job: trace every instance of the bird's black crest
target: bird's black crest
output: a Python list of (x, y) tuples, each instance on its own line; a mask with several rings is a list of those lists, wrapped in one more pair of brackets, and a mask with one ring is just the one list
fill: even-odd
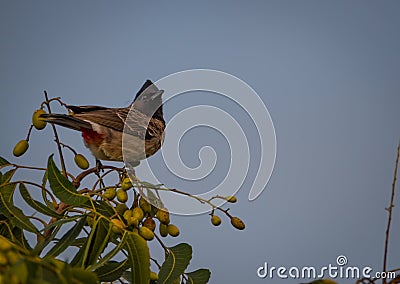
[(146, 80), (146, 81), (141, 88), (137, 93), (134, 100), (135, 102), (136, 100), (142, 92), (148, 88), (149, 86), (153, 85), (152, 81), (150, 80)]

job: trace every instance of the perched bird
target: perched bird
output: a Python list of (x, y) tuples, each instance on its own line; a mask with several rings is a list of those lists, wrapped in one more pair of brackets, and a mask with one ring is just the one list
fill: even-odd
[[(122, 108), (110, 108), (99, 106), (78, 106), (68, 105), (67, 108), (71, 111), (69, 115), (63, 114), (43, 114), (39, 116), (48, 122), (75, 130), (81, 131), (85, 146), (89, 148), (97, 160), (119, 161), (123, 161), (123, 144), (124, 146), (124, 153), (129, 153), (128, 157), (131, 162), (137, 162), (151, 156), (159, 150), (163, 142), (164, 137), (165, 123), (163, 116), (162, 95), (164, 91), (159, 89), (148, 79), (138, 92), (133, 102), (128, 107)], [(126, 136), (123, 139), (124, 126), (127, 125), (125, 132)]]

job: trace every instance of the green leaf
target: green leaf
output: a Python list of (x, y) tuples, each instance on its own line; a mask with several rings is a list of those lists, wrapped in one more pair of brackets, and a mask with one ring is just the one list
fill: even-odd
[(140, 186), (152, 189), (157, 189), (161, 188), (162, 184), (160, 184), (156, 185), (145, 181), (140, 181), (138, 182), (139, 186)]
[(125, 249), (128, 253), (128, 258), (130, 263), (131, 275), (131, 283), (149, 283), (150, 279), (150, 258), (149, 249), (145, 240), (135, 232), (127, 232), (126, 230), (125, 234), (127, 238), (126, 246), (125, 244)]
[(99, 281), (104, 282), (111, 282), (115, 281), (121, 277), (124, 271), (126, 271), (129, 267), (129, 263), (127, 259), (126, 260), (121, 262), (111, 261), (106, 264), (102, 267), (96, 270), (95, 273), (97, 274)]
[(4, 197), (4, 198), (8, 203), (12, 203), (14, 191), (15, 191), (16, 185), (15, 183), (9, 183), (0, 186), (0, 192)]
[[(49, 236), (44, 239), (39, 240), (36, 245), (33, 249), (31, 253), (31, 255), (35, 255), (39, 256), (45, 247), (53, 241), (61, 228), (61, 226), (59, 226), (52, 230), (50, 230), (50, 236)], [(46, 230), (49, 226), (43, 229)]]
[(75, 239), (73, 243), (72, 242), (71, 246), (79, 247), (78, 248), (82, 247), (85, 243), (87, 238), (86, 237), (83, 237)]
[(79, 206), (83, 204), (88, 201), (88, 197), (82, 195), (78, 193), (76, 189), (73, 185), (59, 170), (56, 166), (53, 160), (53, 155), (51, 155), (48, 160), (48, 178), (50, 186), (57, 198), (58, 198), (64, 203), (74, 206)]
[(192, 250), (191, 246), (185, 243), (182, 243), (170, 248), (169, 249), (169, 253), (167, 258), (163, 264), (159, 272), (159, 277), (158, 284), (167, 284), (172, 283), (182, 274), (183, 274), (189, 263), (192, 257)]
[(151, 189), (147, 189), (147, 195), (148, 201), (156, 207), (159, 208), (163, 208), (165, 207), (161, 199), (156, 196)]
[(92, 231), (94, 231), (94, 236), (93, 240), (89, 249), (89, 252), (86, 264), (89, 265), (93, 264), (97, 262), (99, 257), (106, 247), (108, 243), (112, 230), (112, 226), (110, 226), (108, 221), (104, 218), (101, 217), (92, 227)]
[(32, 249), (29, 244), (24, 234), (22, 229), (18, 227), (14, 227), (12, 230), (13, 237), (13, 241), (17, 243), (22, 247), (26, 249), (31, 250)]
[(18, 208), (14, 206), (9, 202), (6, 199), (2, 192), (0, 192), (0, 213), (1, 213), (11, 220), (14, 224), (18, 226), (22, 229), (35, 233), (37, 233), (38, 232), (36, 228), (30, 221), (28, 217)]
[(186, 274), (188, 278), (188, 279), (187, 283), (196, 284), (203, 284), (208, 283), (211, 273), (208, 269), (199, 269), (197, 270)]
[(45, 215), (57, 218), (63, 217), (55, 211), (41, 203), (33, 199), (26, 187), (23, 183), (20, 183), (19, 189), (21, 194), (21, 195), (27, 204), (37, 211)]
[(98, 284), (98, 280), (96, 274), (90, 271), (89, 271), (79, 268), (74, 267), (70, 269), (70, 273), (72, 274), (72, 279), (73, 277), (72, 283), (83, 284)]
[(28, 262), (24, 261), (19, 261), (13, 266), (12, 266), (9, 272), (9, 273), (14, 275), (17, 276), (18, 280), (17, 283), (27, 283), (28, 277), (29, 276), (28, 271)]
[(107, 264), (113, 256), (117, 254), (119, 251), (123, 249), (127, 241), (127, 233), (125, 233), (122, 238), (112, 250), (105, 255), (102, 259), (92, 266), (90, 268), (93, 270), (95, 270)]
[(0, 168), (10, 165), (11, 163), (6, 160), (5, 158), (1, 157), (0, 158)]
[[(100, 243), (100, 240), (96, 239), (97, 232), (101, 235), (106, 236), (107, 232), (104, 234), (99, 230), (104, 230), (104, 225), (103, 221), (99, 221), (104, 218), (99, 218), (94, 220), (92, 226), (91, 231), (84, 244), (77, 253), (71, 263), (74, 266), (78, 266), (84, 268), (93, 263), (93, 257), (98, 253), (92, 250), (96, 247), (104, 250), (104, 248), (100, 248), (108, 243)], [(107, 222), (107, 227), (109, 226), (109, 222)]]
[(52, 202), (47, 197), (48, 192), (45, 190), (48, 179), (48, 171), (46, 170), (43, 176), (42, 181), (42, 190), (41, 188), (42, 197), (45, 203), (48, 207), (53, 206), (54, 206)]
[(60, 254), (71, 245), (82, 230), (84, 225), (85, 225), (87, 216), (85, 215), (84, 215), (75, 226), (74, 226), (67, 232), (66, 232), (56, 245), (47, 253), (47, 256), (51, 256), (55, 257), (59, 255)]
[(15, 167), (14, 169), (12, 169), (3, 174), (2, 177), (0, 184), (1, 185), (5, 185), (3, 184), (9, 183), (16, 171)]

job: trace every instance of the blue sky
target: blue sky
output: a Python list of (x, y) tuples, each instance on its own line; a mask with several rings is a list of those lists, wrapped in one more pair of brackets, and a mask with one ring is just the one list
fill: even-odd
[[(278, 150), (275, 169), (265, 192), (255, 201), (247, 202), (248, 191), (255, 168), (251, 165), (251, 172), (238, 196), (239, 202), (230, 209), (247, 223), (247, 229), (242, 232), (233, 230), (224, 218), (222, 227), (212, 228), (207, 215), (191, 217), (175, 217), (174, 222), (181, 227), (182, 235), (169, 243), (186, 242), (193, 244), (194, 253), (190, 268), (209, 267), (212, 271), (211, 283), (299, 283), (303, 280), (257, 279), (256, 270), (265, 261), (276, 266), (322, 266), (334, 263), (339, 254), (346, 255), (351, 265), (381, 268), (387, 212), (397, 144), (399, 140), (400, 72), (399, 1), (251, 1), (203, 1), (189, 4), (185, 1), (117, 1), (3, 1), (0, 5), (0, 32), (2, 40), (0, 47), (0, 91), (2, 99), (0, 117), (2, 156), (11, 160), (12, 145), (24, 137), (33, 111), (41, 102), (43, 89), (71, 104), (96, 104), (116, 107), (128, 104), (145, 79), (157, 80), (174, 72), (196, 68), (209, 68), (231, 73), (248, 83), (260, 96), (268, 108), (275, 126)], [(164, 181), (178, 188), (209, 188), (224, 177), (228, 161), (222, 136), (206, 129), (197, 129), (187, 135), (182, 144), (182, 159), (194, 167), (198, 164), (198, 151), (201, 146), (214, 145), (216, 152), (220, 154), (216, 173), (207, 180), (191, 184), (173, 177), (161, 169)], [(188, 94), (178, 97), (164, 107), (167, 121), (180, 110), (199, 103), (215, 105), (235, 114), (242, 125), (250, 125), (248, 117), (228, 101), (211, 95)], [(52, 145), (50, 131), (32, 133), (30, 152), (18, 161), (44, 165)], [(389, 261), (390, 268), (399, 268), (400, 262), (396, 254), (399, 250), (400, 222), (399, 208), (395, 206)], [(61, 132), (65, 141), (90, 157), (78, 134), (67, 130)], [(257, 139), (255, 131), (249, 126), (248, 133)], [(351, 280), (339, 280), (340, 283), (356, 283)], [(160, 161), (160, 155), (156, 155), (152, 162)], [(257, 154), (257, 144), (254, 140), (254, 148)]]

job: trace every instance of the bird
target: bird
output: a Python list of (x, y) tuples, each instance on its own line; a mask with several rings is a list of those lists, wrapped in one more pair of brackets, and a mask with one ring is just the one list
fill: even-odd
[(130, 162), (134, 164), (155, 154), (162, 146), (164, 138), (165, 123), (163, 113), (162, 95), (164, 91), (159, 89), (153, 84), (151, 80), (147, 80), (137, 93), (134, 100), (129, 106), (121, 108), (110, 108), (102, 106), (98, 106), (88, 105), (84, 106), (66, 105), (69, 110), (69, 114), (58, 114), (48, 113), (40, 115), (40, 118), (49, 123), (80, 131), (85, 145), (89, 149), (96, 159), (96, 164), (101, 167), (101, 160), (123, 162), (125, 154)]

